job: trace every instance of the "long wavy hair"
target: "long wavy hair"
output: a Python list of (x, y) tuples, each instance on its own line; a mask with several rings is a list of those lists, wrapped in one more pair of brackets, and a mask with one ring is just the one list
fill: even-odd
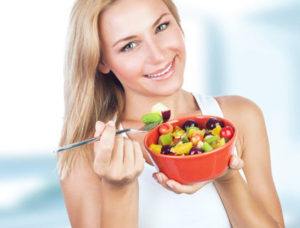
[[(61, 138), (59, 142), (60, 146), (82, 140), (93, 136), (94, 130), (95, 122), (99, 120), (105, 122), (116, 117), (116, 126), (119, 126), (121, 115), (125, 106), (125, 97), (124, 88), (114, 73), (110, 72), (108, 76), (104, 76), (98, 69), (100, 58), (101, 49), (99, 24), (100, 16), (105, 9), (118, 0), (77, 0), (74, 5), (70, 17), (70, 21), (68, 35), (68, 45), (66, 53), (66, 57), (64, 73), (64, 93), (65, 111)], [(58, 159), (58, 169), (61, 179), (65, 177), (70, 173), (79, 157), (87, 160), (91, 165), (93, 160), (93, 150), (91, 145), (87, 145), (66, 153), (59, 154)], [(171, 12), (180, 27), (180, 20), (177, 9), (172, 0), (162, 0)]]

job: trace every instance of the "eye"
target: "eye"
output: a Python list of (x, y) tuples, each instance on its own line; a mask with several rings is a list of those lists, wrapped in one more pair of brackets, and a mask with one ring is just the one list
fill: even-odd
[(137, 43), (135, 42), (131, 42), (129, 43), (122, 48), (121, 51), (122, 52), (127, 52), (133, 49), (137, 46)]
[(161, 24), (156, 28), (156, 33), (164, 30), (167, 29), (168, 25), (169, 27), (170, 22), (166, 22)]

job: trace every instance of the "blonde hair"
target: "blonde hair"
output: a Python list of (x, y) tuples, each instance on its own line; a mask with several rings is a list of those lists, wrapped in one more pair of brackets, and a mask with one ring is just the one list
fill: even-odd
[[(124, 90), (120, 82), (112, 72), (105, 76), (97, 70), (100, 60), (101, 46), (99, 36), (99, 22), (102, 12), (118, 0), (77, 0), (71, 12), (68, 39), (68, 46), (66, 55), (65, 70), (64, 75), (65, 79), (64, 84), (64, 91), (65, 111), (64, 120), (60, 142), (60, 146), (82, 140), (93, 136), (94, 130), (95, 122), (99, 120), (105, 123), (116, 115), (116, 126), (119, 126), (121, 115), (125, 107)], [(90, 163), (93, 161), (93, 151), (91, 145), (87, 145), (66, 153), (59, 154), (58, 159), (58, 171), (62, 179), (68, 175), (74, 166), (79, 157), (85, 159)], [(180, 27), (180, 19), (176, 7), (171, 0), (162, 0), (168, 8)]]

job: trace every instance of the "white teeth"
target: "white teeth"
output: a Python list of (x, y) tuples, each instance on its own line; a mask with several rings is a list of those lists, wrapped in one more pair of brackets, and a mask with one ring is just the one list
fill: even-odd
[(171, 69), (172, 65), (172, 62), (166, 69), (161, 72), (157, 74), (153, 74), (145, 75), (149, 78), (156, 78), (161, 76), (165, 74)]

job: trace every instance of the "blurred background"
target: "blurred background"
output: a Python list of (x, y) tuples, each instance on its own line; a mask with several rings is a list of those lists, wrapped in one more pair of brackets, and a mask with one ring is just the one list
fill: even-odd
[[(300, 165), (300, 154), (297, 149), (300, 145), (300, 106), (299, 102), (300, 96), (300, 63), (300, 2), (295, 0), (247, 0), (243, 1), (233, 0), (222, 1), (212, 0), (193, 0), (185, 1), (175, 0), (181, 15), (185, 36), (188, 55), (185, 76), (184, 88), (191, 91), (215, 95), (232, 94), (248, 97), (259, 105), (264, 113), (270, 139), (273, 177), (278, 191), (284, 214), (286, 227), (300, 227)], [(52, 151), (58, 143), (63, 114), (63, 67), (68, 19), (73, 0), (60, 1), (56, 0), (48, 1), (33, 0), (0, 1), (0, 108), (0, 228), (55, 227), (70, 227), (62, 196), (56, 171), (56, 159)]]

